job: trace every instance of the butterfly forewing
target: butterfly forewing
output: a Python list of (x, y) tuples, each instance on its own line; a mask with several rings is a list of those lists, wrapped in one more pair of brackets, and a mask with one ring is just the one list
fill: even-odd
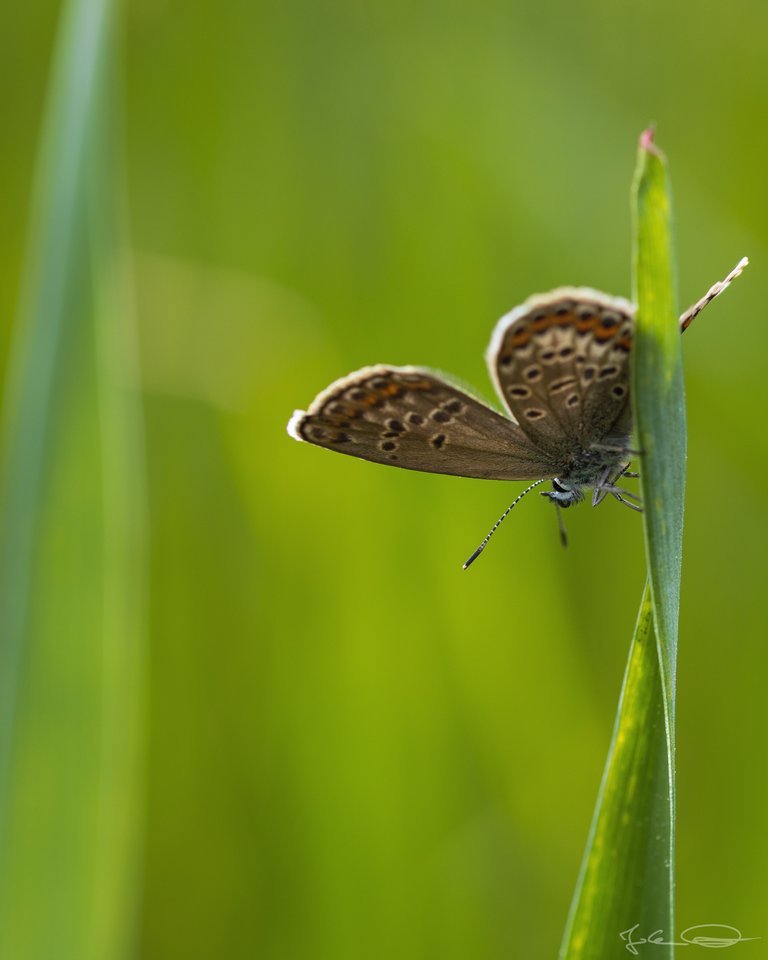
[(611, 437), (628, 433), (631, 422), (629, 402), (629, 359), (632, 343), (633, 307), (627, 300), (610, 297), (588, 288), (561, 288), (549, 294), (533, 297), (500, 320), (493, 335), (487, 354), (489, 368), (502, 400), (533, 443), (555, 462), (567, 463), (576, 450), (584, 450)]
[(315, 399), (307, 412), (297, 411), (288, 428), (295, 438), (367, 460), (408, 469), (477, 478), (518, 480), (535, 479), (553, 474), (554, 466), (515, 423), (425, 368), (376, 366), (362, 369), (332, 384)]

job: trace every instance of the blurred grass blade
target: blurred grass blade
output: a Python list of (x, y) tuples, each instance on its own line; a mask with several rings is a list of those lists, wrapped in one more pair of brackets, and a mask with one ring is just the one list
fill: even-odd
[[(633, 196), (635, 243), (635, 295), (637, 318), (633, 357), (633, 399), (636, 430), (642, 457), (642, 482), (648, 578), (627, 665), (616, 724), (588, 842), (561, 949), (562, 960), (594, 960), (621, 955), (622, 948), (662, 929), (665, 942), (674, 939), (674, 700), (681, 555), (685, 456), (685, 425), (679, 326), (677, 316), (671, 232), (671, 205), (664, 159), (646, 132), (641, 139)], [(653, 943), (654, 957), (673, 957), (673, 945)]]
[(123, 240), (120, 235), (113, 119), (116, 114), (113, 5), (107, 0), (73, 0), (63, 8), (49, 87), (19, 313), (15, 330), (4, 409), (0, 557), (0, 956), (11, 958), (109, 958), (127, 955), (132, 945), (138, 867), (139, 723), (143, 617), (142, 546), (144, 523), (140, 418), (135, 393), (133, 319), (125, 281)]

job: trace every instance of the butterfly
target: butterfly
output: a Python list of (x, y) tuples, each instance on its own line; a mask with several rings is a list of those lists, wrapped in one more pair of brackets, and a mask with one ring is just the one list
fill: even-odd
[[(533, 481), (510, 505), (464, 567), (475, 560), (512, 507), (533, 488), (550, 479), (553, 489), (541, 493), (559, 508), (568, 508), (584, 499), (586, 489), (593, 488), (593, 507), (610, 495), (635, 510), (641, 510), (636, 497), (616, 484), (630, 473), (632, 418), (630, 399), (630, 367), (635, 309), (629, 301), (585, 287), (563, 287), (531, 297), (507, 314), (496, 325), (486, 355), (490, 376), (507, 413), (503, 415), (433, 370), (424, 367), (379, 365), (362, 368), (332, 383), (313, 400), (307, 411), (295, 411), (287, 427), (291, 437), (362, 459), (406, 469), (484, 479)], [(739, 274), (748, 261), (744, 259), (679, 319), (681, 330)], [(562, 542), (566, 537), (558, 509)]]

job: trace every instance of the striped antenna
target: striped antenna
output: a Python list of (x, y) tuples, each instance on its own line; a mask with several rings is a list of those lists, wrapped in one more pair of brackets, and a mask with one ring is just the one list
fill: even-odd
[(529, 485), (509, 506), (493, 526), (483, 541), (470, 557), (462, 566), (465, 571), (477, 558), (482, 553), (493, 534), (515, 505), (527, 494), (537, 486), (546, 481), (547, 478), (542, 478)]
[(680, 325), (681, 333), (685, 331), (696, 316), (713, 300), (729, 286), (732, 281), (740, 275), (749, 262), (747, 257), (743, 257), (736, 266), (724, 279), (713, 285), (705, 295), (695, 304), (688, 309), (680, 318)]

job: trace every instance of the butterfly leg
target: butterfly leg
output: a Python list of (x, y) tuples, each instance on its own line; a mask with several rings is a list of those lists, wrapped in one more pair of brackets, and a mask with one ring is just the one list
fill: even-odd
[[(593, 507), (599, 505), (609, 493), (615, 493), (619, 489), (615, 485), (622, 476), (628, 476), (627, 470), (630, 465), (628, 462), (611, 478), (612, 471), (610, 467), (606, 467), (597, 484), (595, 485), (592, 502)], [(628, 497), (633, 495), (627, 492)]]
[[(602, 489), (605, 493), (604, 494), (610, 493), (620, 502), (639, 512), (643, 512), (641, 504), (642, 504), (641, 498), (631, 492), (619, 487), (615, 486), (615, 480), (618, 480), (620, 476), (625, 475), (623, 472), (610, 483), (605, 485)], [(625, 497), (630, 498), (628, 501)], [(634, 503), (629, 501), (635, 501)]]
[[(636, 511), (642, 513), (644, 508), (638, 503), (634, 503), (627, 500), (620, 494), (622, 493), (628, 496), (634, 496), (628, 492), (623, 490), (619, 494), (618, 489), (611, 489), (610, 491), (618, 501)], [(633, 499), (639, 500), (639, 498), (635, 498)]]
[(562, 548), (567, 548), (568, 544), (567, 535), (562, 517), (562, 511), (559, 505), (555, 503), (560, 536), (560, 540)]
[(608, 492), (609, 479), (611, 472), (610, 468), (606, 468), (600, 478), (594, 489), (592, 501), (592, 506), (595, 507), (599, 505), (605, 498)]
[[(616, 499), (635, 510), (642, 513), (642, 507), (638, 505), (642, 502), (638, 496), (615, 485), (622, 476), (634, 477), (638, 475), (628, 471), (630, 463), (626, 463), (616, 475), (611, 478), (611, 471), (606, 469), (595, 487), (592, 502), (593, 506), (599, 505), (609, 493), (613, 495)], [(632, 503), (625, 499), (625, 496), (638, 503)]]
[[(611, 482), (611, 485), (615, 485), (621, 477), (631, 478), (634, 479), (639, 478), (640, 474), (637, 472), (632, 472), (628, 469), (632, 464), (628, 462), (618, 473)], [(628, 493), (629, 497), (633, 495)]]
[(619, 487), (610, 484), (603, 487), (602, 490), (605, 494), (611, 494), (621, 500), (621, 495), (629, 498), (638, 503), (642, 503), (641, 498), (631, 492)]
[[(623, 488), (617, 487), (611, 484), (607, 484), (596, 488), (593, 497), (593, 506), (599, 505), (605, 498), (609, 494), (613, 495), (616, 499), (632, 507), (642, 513), (642, 507), (638, 505), (642, 503), (641, 498)], [(635, 504), (629, 502), (623, 498), (627, 497), (636, 502)]]
[[(623, 476), (629, 478), (638, 478), (640, 473), (629, 471), (630, 463), (627, 463), (615, 479), (614, 478), (613, 485)], [(641, 498), (628, 491), (622, 490), (623, 494), (631, 499), (635, 500), (638, 504), (642, 504)], [(620, 501), (626, 503), (623, 499), (614, 492), (614, 493)], [(642, 507), (638, 507), (638, 512), (642, 512)], [(632, 506), (632, 504), (627, 505)]]

